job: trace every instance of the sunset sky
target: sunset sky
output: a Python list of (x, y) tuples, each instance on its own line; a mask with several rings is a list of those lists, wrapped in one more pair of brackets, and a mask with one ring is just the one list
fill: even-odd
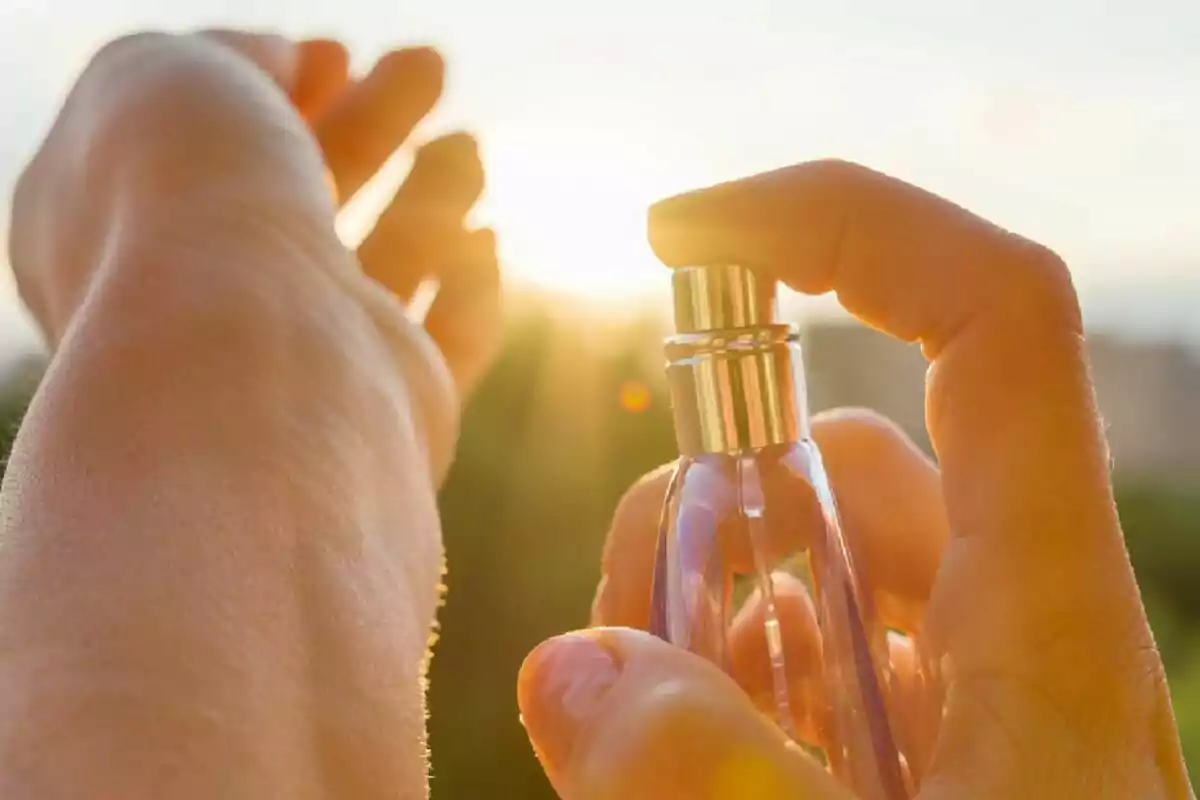
[(854, 159), (925, 186), (1065, 254), (1082, 284), (1137, 276), (1166, 286), (1200, 272), (1200, 4), (1186, 0), (1055, 0), (811, 3), (795, 0), (557, 2), (546, 0), (388, 0), (178, 0), (0, 0), (0, 45), (12, 70), (0, 90), (6, 123), (0, 133), (0, 184), (7, 187), (48, 123), (61, 95), (97, 44), (131, 28), (236, 24), (342, 37), (355, 49), (362, 67), (392, 43), (428, 42), (441, 47), (449, 63), (448, 94), (427, 131), (464, 126), (479, 134), (491, 185), (479, 218), (498, 227), (510, 276), (593, 297), (621, 298), (663, 286), (665, 271), (656, 268), (642, 238), (645, 206), (674, 191), (824, 155)]

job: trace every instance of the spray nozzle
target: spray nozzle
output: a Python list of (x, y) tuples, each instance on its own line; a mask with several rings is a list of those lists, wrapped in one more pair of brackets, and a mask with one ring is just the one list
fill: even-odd
[(775, 324), (776, 282), (760, 276), (745, 266), (733, 264), (693, 266), (676, 269), (672, 276), (672, 289), (674, 304), (674, 324), (677, 333), (684, 334), (768, 326)]

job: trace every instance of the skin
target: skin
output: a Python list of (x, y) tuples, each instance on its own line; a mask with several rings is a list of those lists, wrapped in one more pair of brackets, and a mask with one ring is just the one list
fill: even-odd
[[(440, 592), (442, 553), (434, 495), (453, 455), (458, 405), (487, 364), (498, 335), (498, 278), (492, 234), (462, 227), (484, 180), (472, 140), (459, 134), (425, 146), (398, 197), (355, 253), (334, 234), (338, 200), (353, 196), (428, 112), (441, 91), (442, 61), (429, 50), (393, 52), (364, 77), (349, 80), (342, 46), (223, 31), (188, 36), (140, 35), (108, 45), (84, 72), (15, 191), (10, 256), (21, 294), (54, 349), (54, 360), (16, 442), (0, 499), (0, 795), (7, 797), (245, 798), (426, 797), (424, 667)], [(836, 289), (844, 305), (872, 325), (923, 344), (932, 362), (928, 412), (941, 472), (885, 421), (860, 411), (825, 417), (815, 426), (854, 539), (891, 624), (936, 644), (952, 666), (945, 719), (909, 715), (910, 728), (931, 741), (923, 798), (1190, 797), (1162, 673), (1117, 526), (1080, 338), (1078, 310), (1065, 268), (1050, 254), (911, 187), (853, 165), (819, 162), (665, 201), (651, 212), (651, 242), (668, 265), (736, 257), (808, 292)], [(594, 613), (599, 629), (552, 639), (529, 656), (518, 683), (523, 719), (550, 778), (564, 798), (846, 797), (846, 793), (754, 710), (752, 665), (734, 679), (634, 629), (643, 626), (661, 473), (633, 488), (615, 518)], [(423, 324), (411, 322), (402, 305), (427, 276), (439, 279), (439, 294)], [(811, 613), (799, 594), (787, 614)], [(787, 646), (811, 654), (804, 636)]]
[[(0, 548), (0, 790), (4, 797), (240, 798), (422, 797), (427, 793), (423, 667), (440, 594), (442, 551), (434, 494), (453, 453), (458, 403), (488, 361), (498, 333), (498, 274), (491, 233), (466, 231), (462, 218), (482, 189), (482, 170), (471, 138), (457, 134), (424, 146), (405, 185), (355, 256), (335, 236), (336, 195), (350, 198), (428, 112), (441, 91), (443, 63), (428, 49), (391, 52), (362, 78), (347, 82), (347, 54), (341, 45), (223, 32), (192, 36), (139, 35), (105, 47), (85, 71), (15, 192), (11, 258), (21, 292), (56, 352), (14, 448), (3, 491), (4, 538)], [(422, 328), (408, 319), (401, 300), (431, 274), (442, 286)]]
[[(816, 419), (813, 435), (824, 450), (853, 551), (869, 578), (884, 622), (909, 636), (894, 643), (900, 735), (922, 770), (921, 800), (961, 798), (1191, 798), (1160, 659), (1148, 627), (1113, 504), (1107, 451), (1085, 359), (1079, 306), (1066, 267), (1054, 254), (917, 188), (853, 164), (817, 161), (668, 199), (650, 210), (650, 240), (660, 258), (669, 265), (733, 261), (755, 266), (807, 294), (834, 291), (843, 306), (868, 325), (920, 345), (930, 362), (925, 409), (939, 465), (928, 461), (894, 425), (867, 411), (843, 411)], [(549, 641), (531, 655), (521, 671), (519, 693), (525, 724), (553, 783), (564, 798), (739, 797), (847, 797), (847, 793), (798, 748), (772, 735), (743, 689), (761, 692), (765, 678), (745, 666), (762, 647), (760, 629), (734, 624), (734, 680), (633, 629), (646, 627), (652, 558), (667, 475), (658, 470), (633, 487), (620, 506), (609, 537), (592, 621), (601, 628)], [(945, 712), (915, 697), (910, 645), (918, 639), (941, 661), (946, 692)], [(814, 624), (799, 624), (790, 647), (809, 668), (819, 648)], [(762, 788), (750, 793), (722, 775), (755, 774)], [(802, 623), (813, 616), (808, 602), (791, 602), (785, 612)]]

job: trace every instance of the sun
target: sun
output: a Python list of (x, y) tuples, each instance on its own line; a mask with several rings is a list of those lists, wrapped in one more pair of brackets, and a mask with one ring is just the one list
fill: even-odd
[[(690, 186), (678, 160), (664, 155), (664, 147), (652, 141), (561, 119), (524, 119), (518, 124), (492, 124), (481, 137), (481, 149), (487, 175), (487, 191), (469, 219), (470, 226), (488, 226), (496, 230), (506, 282), (564, 295), (608, 310), (627, 301), (654, 300), (669, 290), (669, 272), (654, 256), (646, 240), (646, 212), (652, 203)], [(410, 147), (399, 152), (345, 208), (339, 219), (339, 233), (350, 246), (362, 239), (412, 164), (412, 153)]]
[(646, 241), (645, 221), (647, 208), (656, 200), (680, 190), (682, 184), (647, 147), (631, 144), (612, 134), (548, 121), (546, 125), (523, 125), (489, 131), (482, 145), (488, 172), (488, 189), (477, 215), (480, 221), (496, 229), (507, 277), (553, 291), (604, 301), (650, 295), (665, 290), (670, 278), (666, 269), (656, 260)]

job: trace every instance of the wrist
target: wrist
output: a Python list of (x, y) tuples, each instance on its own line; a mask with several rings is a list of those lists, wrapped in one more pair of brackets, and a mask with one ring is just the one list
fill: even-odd
[[(414, 456), (423, 460), (435, 489), (448, 469), (457, 435), (458, 409), (453, 383), (440, 352), (421, 327), (411, 322), (397, 299), (365, 275), (333, 230), (332, 217), (255, 202), (251, 190), (227, 201), (183, 204), (182, 197), (119, 226), (81, 310), (63, 346), (159, 349), (163, 380), (194, 386), (200, 377), (188, 363), (195, 349), (218, 349), (232, 369), (275, 377), (275, 384), (255, 382), (246, 402), (253, 403), (257, 392), (278, 397), (296, 396), (295, 415), (333, 403), (367, 430), (382, 413), (402, 417)], [(409, 446), (392, 442), (375, 442), (388, 447)]]
[[(177, 235), (192, 216), (224, 209), (223, 222), (240, 212), (290, 236), (307, 236), (309, 231), (332, 230), (335, 210), (324, 176), (324, 162), (312, 134), (282, 93), (265, 74), (230, 51), (200, 37), (139, 34), (109, 45), (95, 58), (77, 84), (40, 152), (18, 183), (14, 205), (12, 259), (22, 294), (54, 343), (59, 338), (112, 247), (156, 227)], [(208, 232), (195, 225), (182, 241)]]

